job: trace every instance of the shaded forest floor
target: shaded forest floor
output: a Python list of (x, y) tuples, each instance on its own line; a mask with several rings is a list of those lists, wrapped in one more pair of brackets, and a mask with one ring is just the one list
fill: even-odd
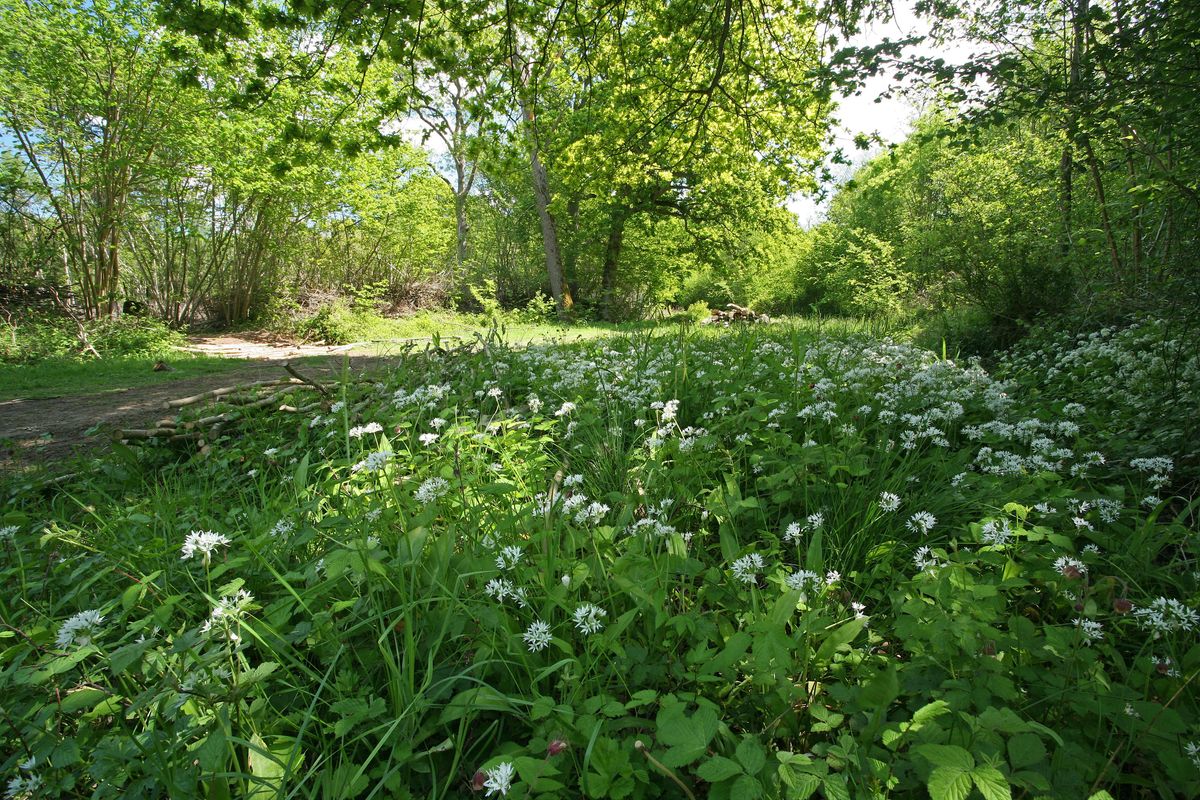
[[(190, 336), (188, 349), (202, 357), (174, 362), (171, 370), (155, 372), (153, 362), (137, 362), (138, 371), (127, 375), (128, 362), (113, 370), (108, 361), (86, 364), (93, 375), (77, 386), (67, 384), (32, 388), (26, 397), (16, 396), (20, 387), (5, 387), (2, 391), (8, 399), (0, 400), (0, 470), (11, 470), (66, 457), (107, 443), (113, 429), (142, 426), (172, 414), (163, 407), (166, 401), (232, 385), (287, 376), (283, 364), (291, 363), (316, 376), (327, 376), (340, 371), (345, 363), (355, 372), (385, 363), (386, 356), (357, 355), (345, 347), (299, 345), (250, 334), (241, 336)], [(45, 388), (59, 393), (44, 397)]]

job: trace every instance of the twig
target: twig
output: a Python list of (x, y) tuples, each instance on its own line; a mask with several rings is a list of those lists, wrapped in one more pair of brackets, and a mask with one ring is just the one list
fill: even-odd
[(329, 389), (323, 385), (303, 375), (288, 362), (284, 364), (284, 369), (295, 378), (317, 389), (323, 395), (327, 397), (331, 396)]

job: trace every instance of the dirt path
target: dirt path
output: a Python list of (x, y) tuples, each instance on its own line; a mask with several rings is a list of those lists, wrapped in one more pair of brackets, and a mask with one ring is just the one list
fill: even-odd
[[(244, 365), (233, 366), (225, 372), (146, 386), (114, 389), (103, 393), (38, 399), (18, 399), (0, 402), (0, 472), (13, 470), (28, 464), (64, 458), (74, 453), (106, 444), (112, 429), (124, 427), (139, 427), (171, 415), (163, 406), (165, 401), (196, 394), (212, 389), (259, 380), (288, 377), (282, 366), (289, 361), (306, 358), (303, 371), (314, 376), (328, 375), (341, 370), (348, 348), (295, 344), (270, 340), (259, 335), (242, 336), (201, 336), (189, 338), (189, 348), (210, 355), (246, 360)], [(387, 359), (369, 356), (349, 356), (351, 368), (356, 371), (383, 364)], [(98, 426), (97, 432), (89, 437), (86, 432)], [(313, 360), (320, 356), (330, 356), (329, 360)]]

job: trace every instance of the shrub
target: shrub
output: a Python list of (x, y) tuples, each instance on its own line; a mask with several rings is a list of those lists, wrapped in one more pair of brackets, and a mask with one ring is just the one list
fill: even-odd
[(825, 312), (853, 316), (876, 316), (899, 315), (905, 311), (912, 294), (911, 277), (893, 252), (891, 244), (861, 229), (825, 224), (813, 230), (811, 245), (800, 267), (800, 280), (808, 284), (810, 303)]

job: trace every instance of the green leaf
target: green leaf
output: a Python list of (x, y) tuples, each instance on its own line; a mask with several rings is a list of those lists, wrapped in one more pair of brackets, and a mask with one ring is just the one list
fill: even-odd
[(736, 751), (736, 758), (748, 774), (755, 775), (762, 770), (766, 762), (766, 755), (763, 747), (757, 740), (749, 737), (741, 739)]
[(737, 775), (742, 774), (743, 770), (737, 763), (730, 759), (716, 755), (700, 765), (696, 772), (697, 776), (708, 783), (716, 783)]
[(840, 774), (830, 774), (823, 779), (822, 784), (823, 791), (827, 800), (851, 800), (849, 788), (845, 777)]
[(89, 688), (83, 688), (67, 694), (60, 703), (60, 708), (63, 713), (72, 713), (85, 709), (90, 709), (109, 696), (108, 692), (99, 689)]
[(866, 623), (865, 619), (856, 618), (839, 627), (830, 634), (821, 645), (816, 654), (816, 663), (823, 665), (829, 663), (839, 647), (847, 645), (854, 640), (863, 629)]
[(887, 706), (899, 695), (899, 682), (897, 672), (894, 667), (889, 667), (875, 676), (860, 690), (860, 700), (865, 709), (873, 709)]
[(195, 754), (202, 770), (209, 773), (223, 771), (227, 757), (227, 738), (223, 729), (218, 724), (209, 734), (201, 745), (196, 749)]
[(748, 775), (743, 775), (733, 782), (729, 794), (730, 800), (756, 800), (763, 796), (763, 788), (761, 783), (755, 778)]
[(982, 765), (971, 771), (971, 776), (975, 784), (986, 800), (1012, 800), (1012, 792), (1007, 780), (1001, 772), (993, 766)]
[(924, 744), (913, 748), (915, 752), (928, 760), (932, 766), (951, 768), (958, 771), (967, 772), (974, 768), (975, 762), (973, 756), (968, 751), (961, 747), (952, 745)]
[(485, 686), (469, 688), (461, 692), (452, 699), (443, 710), (440, 719), (442, 723), (454, 721), (469, 715), (474, 715), (484, 711), (495, 711), (508, 712), (512, 710), (511, 704), (505, 695), (490, 687)]
[(716, 734), (719, 724), (719, 718), (713, 709), (706, 707), (700, 708), (690, 717), (686, 716), (684, 704), (677, 704), (663, 708), (656, 719), (658, 740), (670, 748), (663, 756), (661, 760), (667, 767), (679, 767), (693, 762), (704, 754), (709, 743)]
[(1044, 759), (1046, 755), (1046, 748), (1039, 736), (1032, 733), (1022, 733), (1010, 737), (1007, 743), (1009, 761), (1014, 769), (1019, 769), (1036, 764)]
[(279, 738), (273, 746), (269, 747), (259, 735), (255, 734), (251, 740), (248, 755), (248, 761), (250, 772), (255, 779), (246, 795), (247, 800), (274, 798), (281, 796), (287, 774), (298, 766), (303, 756), (302, 752), (293, 749), (293, 742), (289, 739)]
[(923, 706), (914, 713), (912, 721), (914, 724), (913, 731), (919, 726), (950, 712), (950, 706), (945, 700), (937, 700)]
[(954, 767), (937, 767), (930, 776), (928, 787), (931, 800), (966, 800), (971, 790), (972, 783), (970, 773)]
[(797, 772), (788, 765), (782, 765), (780, 769), (781, 780), (785, 783), (786, 787), (785, 797), (789, 800), (808, 800), (817, 790), (821, 785), (821, 780), (819, 776), (808, 773)]

